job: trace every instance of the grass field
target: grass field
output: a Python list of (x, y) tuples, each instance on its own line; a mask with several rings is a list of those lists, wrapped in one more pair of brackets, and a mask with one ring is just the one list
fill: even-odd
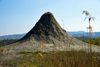
[(76, 52), (78, 51), (67, 51), (55, 52), (51, 52), (47, 53), (38, 51), (39, 52), (23, 52), (17, 53), (21, 55), (21, 57), (17, 58), (7, 61), (6, 60), (2, 63), (0, 64), (4, 67), (100, 67), (100, 53), (88, 53), (81, 51)]

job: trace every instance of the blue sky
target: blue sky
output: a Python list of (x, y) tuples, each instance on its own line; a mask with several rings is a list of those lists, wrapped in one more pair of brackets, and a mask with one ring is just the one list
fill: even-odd
[(100, 12), (100, 0), (0, 0), (0, 35), (16, 34), (25, 33), (29, 31), (35, 24), (39, 19), (42, 14), (48, 11), (52, 12), (57, 20), (61, 26), (62, 27), (67, 31), (86, 31), (86, 27), (88, 26), (88, 21), (86, 20), (85, 22), (84, 19), (85, 15), (82, 14), (83, 9), (84, 10), (88, 10), (96, 19), (93, 21), (91, 23), (93, 27), (93, 31), (100, 31), (100, 14), (99, 16)]

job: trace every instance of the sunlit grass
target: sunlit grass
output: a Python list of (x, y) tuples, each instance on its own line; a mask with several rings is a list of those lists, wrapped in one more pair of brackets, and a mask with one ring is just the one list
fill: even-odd
[[(22, 55), (21, 56), (20, 58), (16, 58), (7, 62), (6, 63), (5, 61), (6, 65), (10, 65), (10, 67), (100, 67), (100, 54), (98, 53), (87, 53), (82, 51), (76, 52), (78, 51), (69, 51), (55, 52), (49, 52), (49, 53), (38, 51), (36, 52), (22, 52), (18, 53)], [(92, 58), (91, 56), (92, 54)]]

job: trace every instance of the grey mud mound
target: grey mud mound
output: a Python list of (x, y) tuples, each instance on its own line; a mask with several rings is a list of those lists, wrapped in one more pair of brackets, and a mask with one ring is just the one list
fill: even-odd
[(66, 42), (67, 40), (65, 39), (68, 39), (68, 36), (65, 30), (62, 29), (54, 17), (52, 13), (48, 12), (44, 14), (43, 14), (40, 19), (36, 24), (26, 35), (23, 39), (30, 39), (32, 37), (37, 41), (44, 41), (46, 43), (55, 43), (54, 39), (55, 40), (57, 40), (62, 42)]
[(27, 41), (28, 40), (32, 40), (32, 38), (36, 41), (41, 42), (42, 41), (44, 43), (52, 44), (57, 45), (59, 45), (57, 44), (64, 46), (62, 45), (74, 44), (72, 45), (79, 44), (80, 44), (79, 41), (74, 40), (75, 38), (70, 37), (65, 30), (61, 28), (61, 27), (58, 23), (54, 17), (52, 13), (49, 12), (45, 13), (41, 16), (41, 18), (40, 19), (32, 29), (21, 39)]

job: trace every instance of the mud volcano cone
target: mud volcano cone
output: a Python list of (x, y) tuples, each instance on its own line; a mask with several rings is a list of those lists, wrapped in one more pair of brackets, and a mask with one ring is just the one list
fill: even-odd
[(21, 39), (30, 39), (30, 37), (32, 37), (36, 40), (39, 41), (43, 41), (47, 43), (53, 43), (57, 41), (67, 42), (66, 41), (67, 36), (68, 38), (67, 32), (64, 30), (63, 30), (54, 17), (52, 13), (48, 12), (44, 13), (34, 27)]

